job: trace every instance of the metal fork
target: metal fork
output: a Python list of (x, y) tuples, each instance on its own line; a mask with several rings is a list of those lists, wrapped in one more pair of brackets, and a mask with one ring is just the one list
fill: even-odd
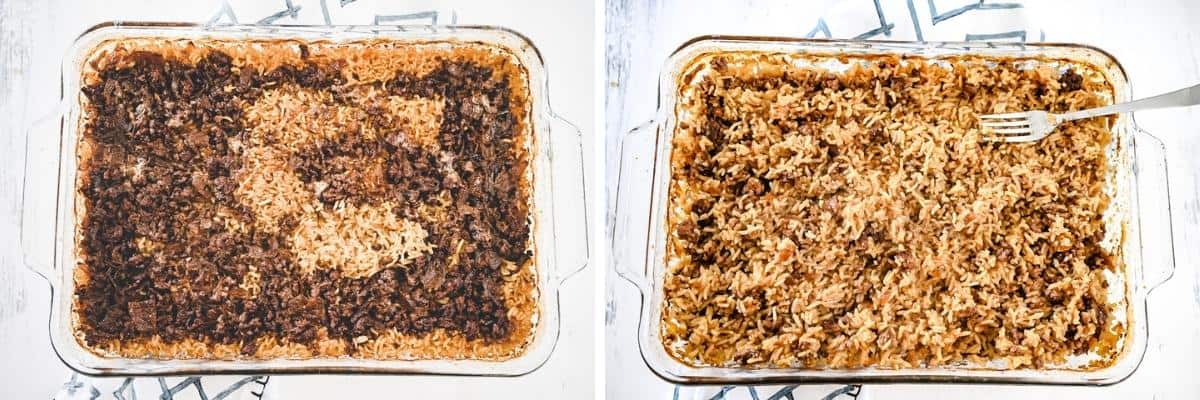
[(1142, 110), (1198, 105), (1200, 101), (1200, 84), (1182, 89), (1143, 99), (1101, 107), (1058, 114), (1049, 113), (1045, 111), (1032, 111), (1001, 114), (979, 115), (981, 127), (985, 128), (983, 140), (1016, 143), (1037, 141), (1047, 136), (1059, 125), (1065, 122), (1081, 119)]

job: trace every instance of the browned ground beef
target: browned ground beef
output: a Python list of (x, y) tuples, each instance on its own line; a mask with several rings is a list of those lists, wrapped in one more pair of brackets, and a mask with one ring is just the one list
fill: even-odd
[[(295, 150), (288, 163), (305, 183), (320, 179), (330, 183), (318, 198), (326, 208), (336, 204), (369, 205), (387, 201), (404, 205), (393, 211), (415, 220), (414, 210), (440, 192), (448, 191), (453, 202), (446, 220), (426, 223), (433, 251), (404, 268), (388, 268), (365, 278), (347, 278), (336, 269), (319, 269), (311, 274), (296, 273), (295, 256), (286, 242), (297, 221), (285, 219), (276, 233), (254, 228), (252, 213), (234, 197), (242, 157), (230, 140), (247, 136), (243, 110), (267, 89), (293, 84), (305, 89), (331, 92), (338, 103), (353, 104), (357, 100), (339, 72), (341, 64), (309, 62), (302, 68), (283, 66), (262, 75), (248, 68), (236, 72), (228, 55), (216, 51), (193, 66), (145, 52), (133, 54), (133, 63), (100, 71), (100, 81), (83, 89), (91, 121), (83, 133), (94, 145), (94, 155), (83, 163), (81, 191), (87, 212), (81, 226), (80, 246), (89, 279), (76, 291), (81, 328), (88, 344), (143, 340), (158, 334), (166, 342), (190, 339), (219, 343), (245, 343), (243, 353), (254, 353), (256, 338), (267, 336), (310, 344), (322, 328), (332, 337), (347, 340), (392, 328), (410, 335), (442, 329), (463, 334), (467, 339), (502, 340), (511, 333), (502, 292), (502, 261), (523, 265), (532, 254), (527, 245), (530, 229), (521, 174), (527, 162), (513, 151), (517, 131), (511, 109), (509, 80), (482, 66), (448, 61), (421, 78), (399, 72), (391, 82), (375, 83), (376, 89), (407, 97), (445, 99), (439, 154), (405, 141), (378, 111), (366, 122), (386, 134), (370, 140), (350, 133), (335, 141)], [(366, 192), (362, 170), (355, 163), (379, 159), (386, 167), (380, 192)], [(240, 233), (214, 221), (218, 209), (230, 209), (248, 230)], [(251, 296), (239, 285), (252, 266), (261, 276), (261, 292)], [(446, 265), (461, 238), (466, 243), (454, 269)], [(162, 244), (156, 252), (139, 251), (136, 238)], [(127, 172), (140, 159), (144, 164), (139, 174)], [(490, 107), (478, 106), (481, 97)]]

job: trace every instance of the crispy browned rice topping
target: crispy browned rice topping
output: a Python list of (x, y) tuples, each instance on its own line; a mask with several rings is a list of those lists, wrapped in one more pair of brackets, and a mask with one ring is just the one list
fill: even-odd
[(833, 72), (794, 54), (726, 53), (697, 59), (679, 85), (678, 127), (673, 134), (668, 219), (669, 237), (661, 338), (669, 354), (690, 365), (820, 368), (897, 368), (1000, 363), (999, 369), (1062, 364), (1067, 356), (1088, 353), (1122, 328), (1112, 322), (1104, 272), (1116, 270), (1119, 256), (1101, 247), (1108, 196), (1103, 193), (1111, 120), (1095, 119), (1068, 123), (1039, 143), (1015, 145), (980, 142), (978, 114), (1042, 109), (1060, 112), (1110, 103), (1111, 86), (1088, 66), (1072, 65), (1062, 73), (1048, 65), (1004, 59), (849, 58), (845, 71)]
[(528, 99), (524, 72), (511, 54), (482, 45), (397, 45), (385, 42), (308, 45), (291, 42), (239, 42), (136, 39), (107, 45), (93, 57), (83, 90), (85, 121), (80, 140), (78, 266), (76, 276), (76, 331), (84, 345), (107, 354), (131, 357), (198, 358), (352, 356), (370, 358), (509, 358), (521, 352), (531, 335), (536, 317), (530, 217)]

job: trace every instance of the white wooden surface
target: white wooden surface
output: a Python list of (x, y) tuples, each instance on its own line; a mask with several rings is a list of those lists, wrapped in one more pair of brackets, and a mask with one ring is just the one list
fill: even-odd
[[(59, 64), (71, 41), (85, 29), (104, 20), (140, 20), (205, 22), (218, 13), (220, 1), (130, 1), (0, 0), (0, 399), (48, 399), (70, 379), (69, 370), (58, 361), (47, 339), (49, 286), (22, 266), (17, 233), (25, 138), (22, 128), (49, 110), (58, 96)], [(561, 291), (562, 329), (556, 350), (546, 365), (528, 376), (515, 378), (292, 376), (270, 378), (267, 397), (279, 399), (366, 398), (588, 398), (594, 391), (595, 296), (595, 268), (590, 268), (566, 282)], [(498, 2), (458, 0), (439, 1), (417, 0), (398, 2), (359, 0), (342, 8), (340, 0), (326, 2), (336, 23), (370, 24), (374, 14), (400, 14), (433, 9), (442, 11), (439, 23), (490, 24), (510, 27), (530, 37), (543, 55), (550, 75), (550, 103), (556, 112), (584, 129), (584, 149), (588, 177), (598, 174), (594, 143), (600, 143), (594, 129), (594, 9), (592, 1), (551, 1), (529, 0)], [(240, 1), (231, 1), (241, 23), (252, 23), (285, 6), (285, 0)], [(301, 9), (297, 18), (283, 17), (277, 23), (322, 24), (321, 0), (292, 0)], [(139, 380), (139, 384), (153, 389), (158, 384), (152, 380)], [(601, 191), (593, 188), (595, 211)], [(599, 232), (599, 218), (593, 218), (593, 231)], [(190, 391), (175, 398), (196, 398)], [(112, 392), (104, 391), (101, 398), (112, 398)], [(140, 398), (158, 398), (143, 392)], [(56, 131), (34, 133), (52, 136)]]
[[(1200, 199), (1198, 193), (1200, 162), (1200, 108), (1142, 112), (1135, 117), (1142, 128), (1163, 138), (1167, 145), (1177, 267), (1173, 278), (1149, 296), (1150, 347), (1139, 370), (1125, 382), (1104, 388), (953, 385), (864, 385), (859, 398), (886, 399), (927, 398), (1159, 398), (1200, 399), (1200, 268), (1196, 267), (1200, 259)], [(610, 0), (606, 7), (606, 172), (607, 199), (612, 203), (616, 179), (617, 145), (620, 136), (639, 123), (651, 118), (655, 108), (657, 73), (667, 55), (687, 39), (706, 34), (806, 36), (824, 16), (832, 37), (852, 37), (878, 25), (872, 0), (818, 1), (766, 1)], [(1025, 39), (1081, 43), (1100, 46), (1121, 60), (1130, 78), (1135, 97), (1156, 94), (1200, 82), (1200, 3), (1192, 1), (1121, 1), (1117, 0), (1023, 1), (1023, 9), (973, 11), (932, 27), (928, 0), (882, 0), (888, 22), (895, 24), (891, 37), (877, 35), (877, 39), (916, 40), (911, 14), (915, 14), (926, 40), (964, 40), (964, 33), (994, 33), (1020, 29), (1028, 31)], [(655, 377), (643, 363), (635, 339), (639, 300), (636, 290), (610, 270), (606, 275), (606, 390), (608, 398), (711, 399), (720, 388), (677, 388)], [(800, 386), (793, 393), (796, 399), (819, 399), (841, 385)], [(974, 0), (935, 0), (939, 14)], [(726, 395), (730, 399), (750, 399), (743, 387)], [(779, 387), (764, 387), (757, 392), (764, 399)], [(1144, 229), (1165, 229), (1161, 225)]]

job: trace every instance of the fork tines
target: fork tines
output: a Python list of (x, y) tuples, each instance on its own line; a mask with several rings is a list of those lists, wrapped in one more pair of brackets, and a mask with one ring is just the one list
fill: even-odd
[(984, 128), (984, 135), (982, 139), (986, 141), (1023, 142), (1035, 141), (1044, 137), (1053, 129), (1047, 115), (1044, 111), (1032, 111), (1030, 112), (1023, 112), (981, 115), (979, 117), (981, 127)]

